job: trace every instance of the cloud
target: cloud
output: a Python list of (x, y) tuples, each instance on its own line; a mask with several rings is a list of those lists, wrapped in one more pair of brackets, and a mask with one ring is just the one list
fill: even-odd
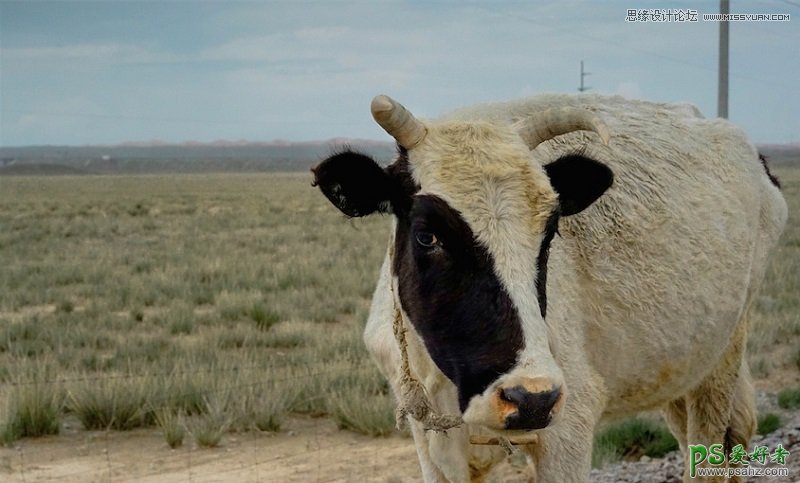
[(160, 63), (174, 62), (180, 60), (180, 56), (167, 52), (158, 51), (134, 44), (98, 42), (99, 43), (80, 43), (54, 46), (2, 48), (3, 61), (34, 63), (45, 65), (61, 64), (65, 63), (74, 65), (77, 62), (113, 64)]
[[(92, 29), (68, 22), (55, 27), (31, 10), (26, 24), (17, 15), (13, 29), (2, 30), (3, 141), (19, 144), (56, 137), (71, 143), (94, 136), (99, 140), (149, 138), (194, 139), (232, 137), (306, 139), (343, 134), (362, 137), (384, 136), (368, 114), (369, 99), (380, 92), (394, 96), (421, 117), (435, 116), (459, 106), (545, 92), (575, 92), (579, 83), (579, 61), (585, 59), (592, 91), (662, 101), (689, 100), (710, 113), (716, 98), (716, 24), (631, 24), (624, 21), (626, 5), (614, 1), (597, 5), (582, 2), (501, 2), (490, 5), (449, 2), (297, 2), (166, 2), (121, 8), (112, 1), (105, 10), (84, 2), (69, 5), (75, 19), (92, 15)], [(792, 42), (781, 42), (791, 25), (741, 24), (732, 32), (731, 79), (731, 112), (767, 140), (795, 137), (797, 102), (789, 83), (798, 65), (789, 61)], [(82, 99), (93, 104), (63, 104), (64, 99)], [(12, 109), (18, 120), (24, 125), (10, 125)], [(29, 1), (13, 4), (26, 9)]]
[(108, 125), (108, 119), (104, 114), (103, 109), (96, 103), (84, 96), (74, 96), (50, 103), (40, 102), (34, 105), (31, 111), (19, 113), (7, 113), (4, 117), (4, 127), (10, 132), (16, 135), (28, 137), (44, 144), (50, 142), (49, 139), (57, 138), (64, 139), (74, 139), (78, 142), (90, 143), (98, 129), (102, 129), (102, 125)]

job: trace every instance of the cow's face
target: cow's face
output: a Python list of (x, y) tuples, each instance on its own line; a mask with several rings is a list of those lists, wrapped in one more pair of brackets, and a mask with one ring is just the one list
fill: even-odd
[[(330, 201), (348, 216), (362, 216), (377, 212), (392, 213), (396, 219), (392, 255), (392, 268), (395, 302), (421, 338), (431, 359), (458, 390), (458, 402), (466, 421), (498, 429), (537, 429), (549, 425), (564, 403), (567, 390), (553, 351), (557, 350), (550, 332), (559, 328), (546, 325), (546, 269), (548, 249), (561, 216), (569, 216), (586, 208), (610, 186), (612, 178), (607, 167), (579, 155), (563, 157), (544, 167), (531, 158), (532, 133), (517, 126), (459, 122), (422, 124), (391, 100), (384, 98), (400, 126), (398, 159), (384, 170), (369, 157), (348, 151), (331, 156), (314, 169), (315, 180)], [(379, 113), (374, 116), (392, 134), (396, 134), (384, 124)], [(564, 127), (554, 129), (557, 135), (566, 131)]]

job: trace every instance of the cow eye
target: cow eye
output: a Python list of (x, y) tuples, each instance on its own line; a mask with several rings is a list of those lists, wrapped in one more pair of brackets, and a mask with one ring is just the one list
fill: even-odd
[(437, 237), (433, 233), (421, 231), (416, 233), (416, 241), (422, 246), (427, 248), (431, 248), (439, 245), (440, 243)]

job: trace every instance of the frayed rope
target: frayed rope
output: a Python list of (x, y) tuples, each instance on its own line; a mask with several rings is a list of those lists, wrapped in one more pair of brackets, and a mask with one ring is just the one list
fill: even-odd
[(401, 430), (406, 424), (406, 416), (410, 415), (422, 424), (425, 430), (438, 431), (445, 431), (464, 424), (461, 416), (440, 414), (433, 408), (423, 385), (411, 373), (407, 352), (406, 332), (399, 309), (395, 307), (393, 330), (400, 349), (402, 362), (401, 368), (402, 372), (400, 383), (402, 393), (396, 413), (396, 427)]
[[(444, 415), (437, 412), (433, 407), (422, 383), (412, 375), (408, 359), (406, 331), (400, 311), (396, 304), (392, 282), (390, 282), (390, 288), (394, 309), (393, 332), (401, 353), (401, 371), (400, 386), (402, 394), (398, 395), (400, 400), (395, 415), (397, 429), (402, 430), (407, 425), (407, 415), (420, 422), (426, 431), (445, 432), (450, 429), (460, 426), (465, 423), (460, 415)], [(495, 444), (499, 445), (509, 456), (515, 451), (513, 444), (507, 437), (497, 436)], [(390, 257), (394, 254), (390, 247)]]

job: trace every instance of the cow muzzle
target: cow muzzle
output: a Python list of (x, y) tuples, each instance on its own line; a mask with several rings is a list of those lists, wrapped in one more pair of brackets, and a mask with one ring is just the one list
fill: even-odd
[(515, 387), (499, 389), (497, 397), (500, 401), (499, 405), (505, 413), (505, 429), (514, 430), (528, 430), (544, 428), (550, 423), (555, 415), (553, 411), (554, 407), (561, 400), (561, 391), (559, 387), (548, 391), (532, 393), (523, 386), (513, 386)]
[(547, 377), (530, 378), (517, 376), (505, 378), (482, 395), (474, 398), (470, 402), (464, 414), (464, 419), (467, 423), (483, 425), (493, 429), (508, 430), (522, 430), (527, 431), (545, 428), (552, 423), (563, 405), (564, 397), (562, 387), (555, 384)]

